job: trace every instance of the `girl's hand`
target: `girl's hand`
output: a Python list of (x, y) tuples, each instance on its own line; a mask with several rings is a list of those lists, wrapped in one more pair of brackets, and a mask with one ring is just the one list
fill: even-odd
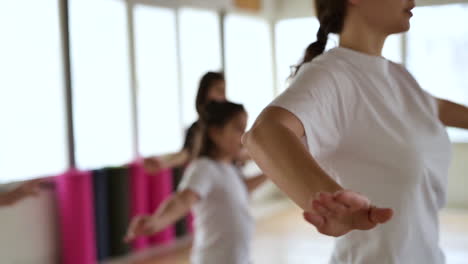
[(43, 181), (43, 179), (36, 179), (34, 180), (30, 180), (20, 184), (20, 185), (11, 191), (12, 203), (15, 203), (23, 199), (31, 196), (35, 196), (39, 195), (40, 189), (40, 185)]
[(368, 230), (374, 228), (379, 224), (385, 223), (391, 219), (393, 215), (393, 210), (389, 208), (380, 208), (372, 206), (368, 198), (358, 193), (347, 190), (343, 190), (333, 194), (324, 192), (316, 194), (311, 203), (311, 210), (303, 213), (305, 220), (315, 226), (320, 233), (330, 236), (338, 237), (344, 235), (353, 230)]
[(127, 231), (127, 233), (124, 239), (124, 241), (128, 243), (133, 241), (135, 239), (140, 236), (145, 236), (150, 235), (159, 231), (157, 226), (151, 216), (147, 215), (143, 215), (141, 216), (137, 216), (133, 218), (131, 222)]
[(163, 165), (161, 160), (157, 157), (148, 157), (150, 158), (145, 158), (143, 161), (143, 165), (145, 170), (150, 173), (156, 173), (163, 169)]

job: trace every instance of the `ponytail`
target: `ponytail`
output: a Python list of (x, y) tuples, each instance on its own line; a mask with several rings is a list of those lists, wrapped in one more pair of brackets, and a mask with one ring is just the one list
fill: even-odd
[(306, 49), (304, 53), (303, 57), (301, 61), (298, 65), (294, 66), (295, 69), (291, 77), (294, 77), (298, 72), (301, 67), (306, 63), (311, 62), (315, 58), (320, 55), (324, 52), (328, 41), (328, 34), (333, 33), (340, 34), (344, 25), (344, 21), (346, 12), (346, 0), (316, 0), (315, 5), (317, 12), (317, 16), (320, 22), (320, 26), (316, 35), (317, 40), (309, 45)]

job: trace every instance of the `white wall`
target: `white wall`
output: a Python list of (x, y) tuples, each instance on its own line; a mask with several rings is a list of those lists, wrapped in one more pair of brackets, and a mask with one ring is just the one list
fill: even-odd
[(230, 8), (232, 5), (232, 0), (123, 0), (121, 1), (132, 3), (140, 3), (150, 5), (164, 6), (173, 7), (180, 7), (182, 6), (187, 7), (204, 8), (217, 9)]
[(468, 209), (468, 143), (462, 144), (453, 144), (453, 158), (452, 165), (449, 172), (448, 195), (448, 206), (450, 207), (463, 208)]
[(313, 0), (277, 0), (277, 4), (276, 17), (278, 20), (288, 18), (309, 17), (314, 16), (315, 14), (313, 3)]
[[(314, 6), (314, 0), (276, 0), (276, 7), (277, 5), (276, 14), (276, 18), (279, 19), (291, 18), (304, 17), (309, 17), (315, 15)], [(434, 5), (446, 4), (461, 3), (468, 3), (468, 0), (416, 0), (417, 6)]]
[(12, 207), (0, 209), (0, 263), (5, 264), (53, 264), (58, 263), (59, 253), (58, 226), (54, 193), (50, 191), (44, 191), (35, 199), (29, 198), (22, 201)]

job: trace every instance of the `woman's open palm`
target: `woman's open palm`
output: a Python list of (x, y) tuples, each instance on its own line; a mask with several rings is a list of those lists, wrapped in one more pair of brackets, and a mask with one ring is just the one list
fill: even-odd
[(311, 202), (311, 210), (304, 212), (304, 218), (310, 223), (315, 226), (320, 233), (327, 235), (336, 237), (344, 235), (353, 230), (368, 230), (374, 228), (379, 224), (385, 223), (391, 219), (393, 215), (393, 210), (389, 208), (379, 208), (371, 205), (369, 199), (362, 195), (352, 191), (347, 190), (334, 193), (318, 193)]

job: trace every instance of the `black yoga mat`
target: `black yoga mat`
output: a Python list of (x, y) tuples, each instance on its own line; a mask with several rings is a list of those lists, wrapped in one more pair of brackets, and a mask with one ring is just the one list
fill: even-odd
[(130, 220), (130, 207), (129, 184), (129, 168), (125, 167), (119, 167), (117, 168), (107, 168), (106, 171), (108, 175), (108, 198), (109, 228), (110, 232), (109, 236), (110, 242), (111, 257), (116, 257), (125, 255), (130, 252), (130, 246), (122, 241), (124, 237)]
[(95, 221), (96, 235), (96, 246), (98, 258), (99, 261), (105, 260), (111, 256), (110, 238), (109, 223), (109, 217), (108, 198), (108, 176), (105, 170), (96, 170), (92, 172), (94, 196)]

